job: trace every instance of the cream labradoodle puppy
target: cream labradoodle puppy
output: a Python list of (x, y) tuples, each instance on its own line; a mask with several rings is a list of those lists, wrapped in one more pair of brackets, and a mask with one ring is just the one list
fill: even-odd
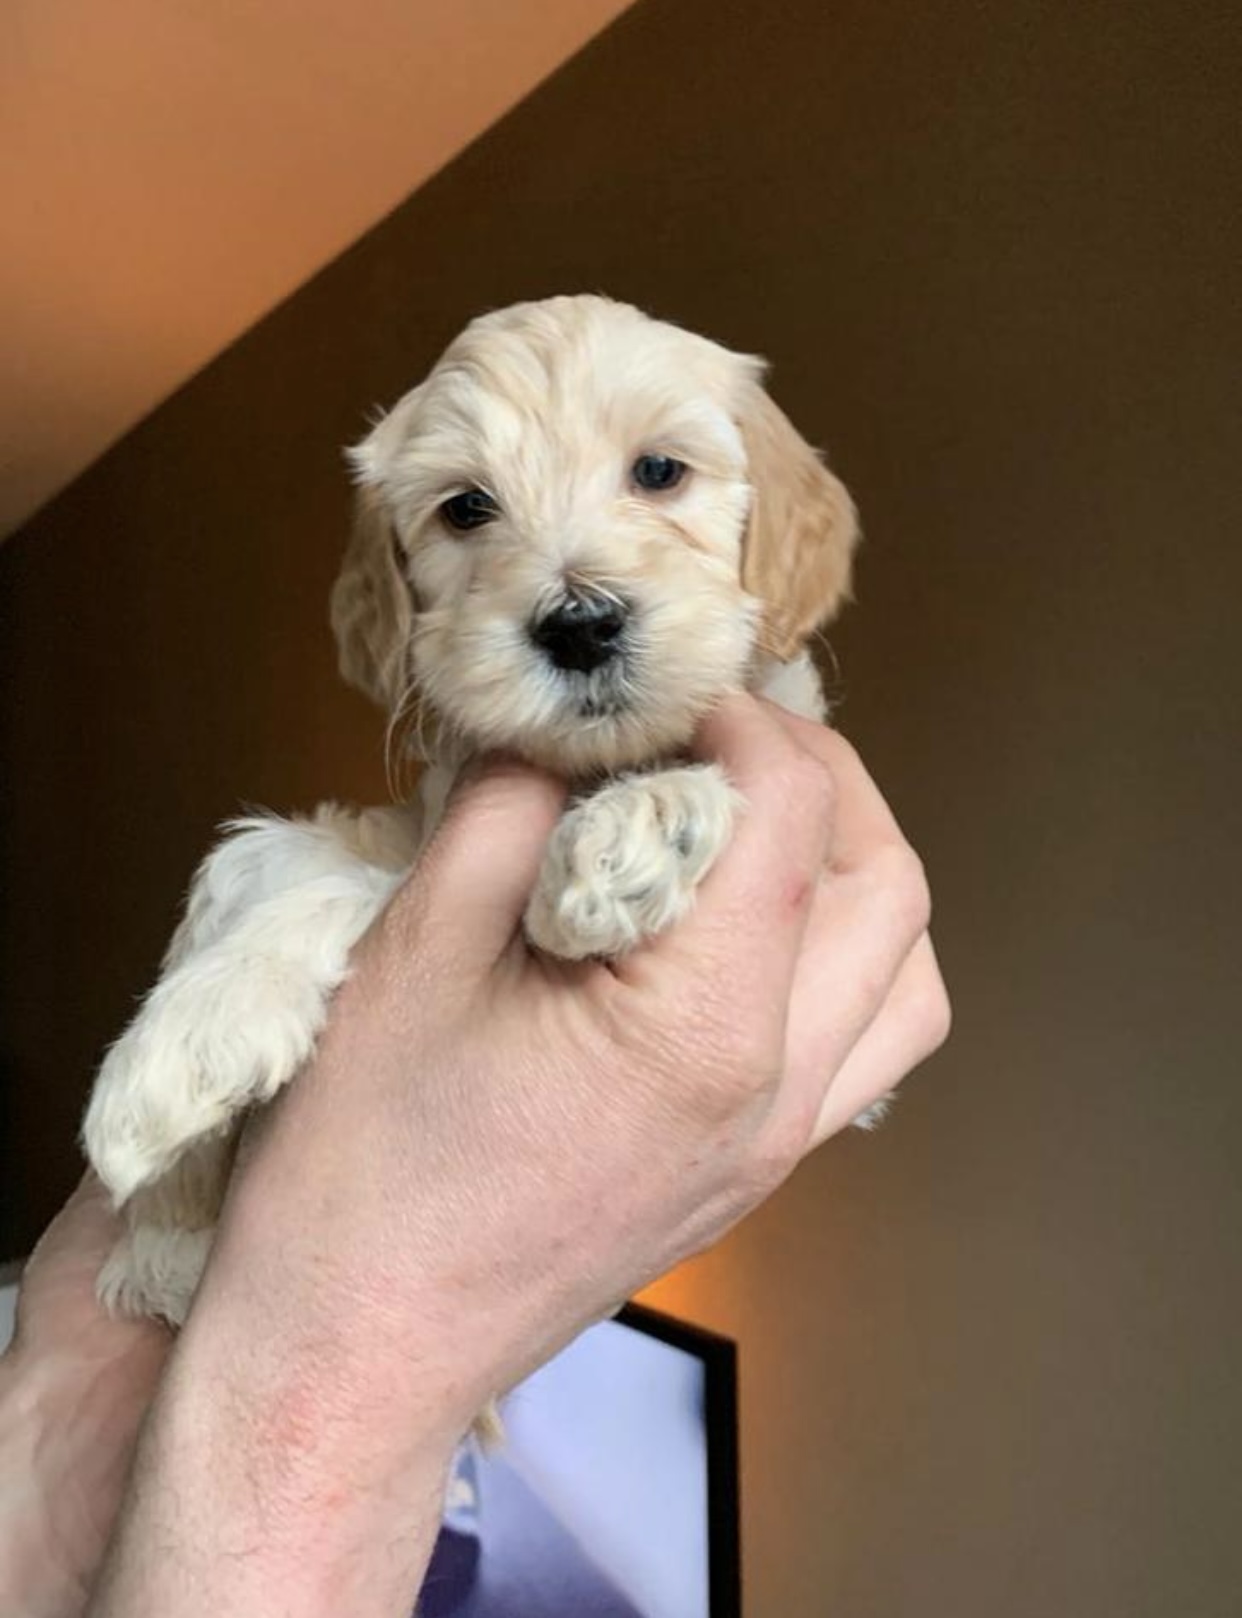
[(325, 804), (307, 818), (258, 817), (234, 823), (197, 873), (158, 982), (103, 1063), (84, 1123), (85, 1150), (128, 1222), (99, 1282), (111, 1307), (183, 1321), (206, 1258), (243, 1115), (271, 1100), (309, 1057), (354, 945), (394, 892), (433, 830), (458, 769), (481, 750), (503, 748), (572, 779), (578, 790), (553, 836), (525, 920), (530, 943), (557, 957), (616, 956), (679, 917), (729, 837), (736, 797), (717, 766), (680, 761), (695, 724), (724, 692), (750, 688), (807, 717), (824, 717), (824, 700), (805, 643), (846, 597), (857, 527), (850, 497), (763, 390), (763, 364), (599, 296), (565, 296), (491, 313), (475, 321), (351, 454), (359, 489), (357, 522), (331, 602), (342, 670), (413, 737), (423, 768), (412, 801), (356, 812)]

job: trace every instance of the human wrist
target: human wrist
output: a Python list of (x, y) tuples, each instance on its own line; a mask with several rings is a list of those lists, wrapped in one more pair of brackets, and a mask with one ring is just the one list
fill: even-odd
[(381, 1251), (372, 1236), (354, 1241), (345, 1217), (307, 1217), (304, 1197), (283, 1184), (280, 1169), (263, 1162), (260, 1173), (243, 1175), (231, 1192), (208, 1267), (178, 1345), (177, 1361), (202, 1379), (266, 1386), (274, 1404), (304, 1388), (340, 1426), (335, 1438), (365, 1448), (374, 1429), (376, 1443), (397, 1452), (399, 1436), (390, 1419), (394, 1410), (418, 1421), (421, 1441), (451, 1454), (484, 1403), (499, 1391), (496, 1367), (505, 1359), (503, 1314), (475, 1276), (467, 1277), (443, 1244), (429, 1239), (416, 1207), (403, 1223), (399, 1253)]
[(84, 1596), (58, 1545), (53, 1505), (54, 1490), (40, 1468), (40, 1453), (44, 1449), (46, 1416), (40, 1383), (30, 1362), (13, 1348), (0, 1359), (0, 1564), (0, 1590), (17, 1611), (54, 1618), (73, 1612), (75, 1587), (79, 1603)]
[(0, 1586), (7, 1610), (19, 1611), (27, 1618), (76, 1618), (83, 1610), (108, 1537), (146, 1402), (136, 1393), (126, 1396), (107, 1385), (112, 1368), (97, 1358), (81, 1357), (71, 1345), (34, 1351), (17, 1342), (0, 1359)]
[(300, 1288), (265, 1300), (260, 1307), (248, 1287), (218, 1286), (214, 1276), (197, 1301), (171, 1362), (165, 1404), (191, 1436), (202, 1431), (208, 1419), (228, 1426), (230, 1438), (271, 1455), (281, 1466), (304, 1468), (308, 1487), (314, 1487), (317, 1472), (398, 1476), (413, 1436), (420, 1455), (450, 1456), (473, 1417), (473, 1396), (444, 1364), (425, 1334), (409, 1331), (401, 1338), (364, 1309), (353, 1315), (346, 1297), (334, 1308), (331, 1295), (299, 1310)]
[(91, 1614), (96, 1618), (280, 1609), (292, 1618), (312, 1618), (347, 1611), (408, 1614), (441, 1522), (446, 1482), (456, 1443), (434, 1387), (415, 1400), (405, 1379), (389, 1380), (378, 1364), (363, 1378), (346, 1341), (329, 1341), (313, 1326), (292, 1328), (240, 1317), (229, 1294), (208, 1294), (192, 1315), (171, 1361), (139, 1453), (124, 1526)]

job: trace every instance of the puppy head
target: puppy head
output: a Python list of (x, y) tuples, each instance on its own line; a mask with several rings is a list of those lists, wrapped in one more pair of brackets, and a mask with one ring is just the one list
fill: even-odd
[(846, 595), (856, 528), (850, 497), (762, 390), (761, 363), (601, 297), (579, 296), (521, 305), (479, 318), (454, 342), (432, 372), (351, 452), (359, 486), (358, 520), (332, 602), (343, 675), (394, 713), (416, 701), (443, 737), (466, 751), (503, 748), (572, 775), (609, 771), (669, 755), (686, 743), (697, 721), (726, 690), (742, 688), (761, 653), (788, 659)]

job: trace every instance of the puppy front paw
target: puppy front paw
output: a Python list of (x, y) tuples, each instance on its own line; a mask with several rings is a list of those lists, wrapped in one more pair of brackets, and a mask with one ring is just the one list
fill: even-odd
[(139, 1225), (127, 1231), (114, 1246), (99, 1275), (96, 1289), (98, 1298), (111, 1315), (123, 1317), (149, 1317), (162, 1319), (177, 1328), (183, 1325), (207, 1261), (214, 1236), (214, 1227), (192, 1230)]
[(563, 959), (618, 956), (668, 927), (689, 909), (697, 886), (728, 842), (740, 800), (716, 765), (698, 765), (624, 777), (577, 804), (562, 819), (553, 834), (525, 918), (526, 935), (538, 948)]
[(90, 1162), (118, 1206), (168, 1174), (195, 1144), (221, 1135), (249, 1107), (269, 1101), (307, 1059), (326, 1016), (328, 997), (343, 972), (343, 959), (317, 974), (295, 959), (261, 956), (224, 942), (192, 958), (160, 981), (102, 1064), (84, 1119), (82, 1138)]

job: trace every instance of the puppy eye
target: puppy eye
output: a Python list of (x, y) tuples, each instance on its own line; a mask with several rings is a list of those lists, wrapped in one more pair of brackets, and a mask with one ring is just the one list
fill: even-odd
[(501, 511), (494, 498), (480, 488), (471, 488), (444, 501), (439, 508), (441, 514), (450, 527), (459, 531), (472, 530), (491, 522)]
[(647, 491), (660, 492), (674, 488), (681, 482), (688, 468), (685, 463), (672, 457), (654, 454), (640, 456), (633, 466), (631, 476), (636, 486)]

